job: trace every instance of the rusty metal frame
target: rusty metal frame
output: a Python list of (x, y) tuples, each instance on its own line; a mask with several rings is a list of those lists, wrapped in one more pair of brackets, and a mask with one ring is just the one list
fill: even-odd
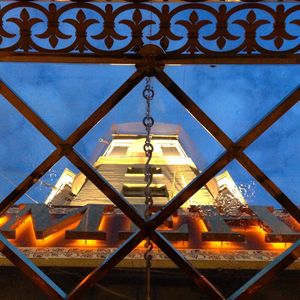
[[(4, 83), (0, 81), (0, 94), (19, 111), (22, 115), (50, 141), (56, 148), (25, 180), (0, 203), (0, 214), (4, 213), (60, 159), (65, 156), (83, 173), (118, 207), (138, 226), (139, 230), (127, 240), (97, 268), (85, 278), (67, 295), (42, 272), (0, 234), (0, 251), (26, 275), (41, 288), (48, 297), (55, 299), (74, 299), (78, 298), (103, 277), (128, 254), (148, 235), (168, 256), (181, 269), (190, 277), (192, 281), (214, 299), (224, 299), (224, 297), (213, 284), (187, 261), (156, 228), (195, 193), (229, 163), (235, 159), (300, 223), (300, 210), (264, 173), (243, 151), (300, 100), (300, 87), (297, 88), (283, 100), (259, 122), (236, 142), (232, 141), (170, 77), (164, 72), (161, 66), (167, 61), (187, 63), (213, 62), (230, 63), (251, 63), (255, 61), (262, 63), (268, 62), (275, 63), (288, 61), (299, 63), (298, 53), (287, 54), (286, 60), (281, 56), (268, 53), (263, 55), (241, 56), (237, 54), (194, 56), (173, 55), (170, 59), (167, 54), (152, 53), (149, 58), (142, 55), (135, 55), (128, 60), (123, 52), (120, 57), (112, 57), (106, 60), (100, 57), (92, 57), (88, 54), (83, 53), (79, 56), (67, 56), (59, 54), (39, 53), (31, 55), (30, 53), (16, 53), (12, 50), (3, 52), (0, 51), (0, 59), (7, 61), (40, 61), (50, 58), (50, 62), (58, 61), (63, 62), (75, 61), (82, 62), (106, 62), (119, 61), (125, 57), (122, 63), (138, 63), (138, 70), (66, 139), (64, 140), (19, 97)], [(111, 186), (73, 147), (142, 80), (145, 76), (149, 74), (157, 79), (186, 109), (201, 125), (205, 127), (220, 144), (225, 148), (225, 152), (201, 174), (173, 198), (161, 211), (157, 213), (147, 222), (124, 197)], [(278, 272), (286, 267), (300, 256), (300, 241), (298, 241), (275, 260), (229, 297), (229, 299), (243, 299), (250, 296)], [(253, 4), (247, 7), (258, 7)]]

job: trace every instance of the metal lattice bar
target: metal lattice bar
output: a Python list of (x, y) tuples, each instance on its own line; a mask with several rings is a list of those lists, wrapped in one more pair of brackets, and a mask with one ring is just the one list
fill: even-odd
[(6, 85), (2, 82), (0, 82), (0, 92), (12, 106), (14, 106), (16, 110), (18, 110), (29, 122), (45, 136), (54, 146), (59, 147), (62, 142), (62, 138), (60, 138), (58, 134), (41, 118), (23, 101)]
[(213, 299), (225, 299), (221, 292), (203, 275), (188, 262), (180, 252), (176, 250), (164, 236), (160, 232), (156, 231), (152, 235), (152, 239), (163, 252), (171, 258), (173, 262), (191, 278), (194, 283), (202, 289), (205, 290), (208, 295)]
[[(113, 202), (122, 207), (133, 221), (139, 223), (138, 225), (145, 229), (147, 228), (143, 220), (132, 208), (126, 201), (119, 197), (118, 193), (115, 193), (114, 189), (107, 184), (95, 170), (91, 167), (76, 153), (73, 150), (70, 146), (66, 148), (62, 147), (65, 142), (60, 139), (54, 132), (48, 129), (47, 124), (42, 121), (18, 98), (14, 95), (7, 93), (10, 98), (12, 104), (18, 105), (21, 104), (22, 109), (20, 109), (21, 112), (26, 111), (24, 116), (33, 120), (32, 124), (38, 127), (41, 123), (43, 127), (42, 133), (48, 135), (48, 139), (52, 139), (61, 147), (66, 150), (66, 155), (80, 168), (84, 171), (89, 179), (95, 183), (100, 189), (104, 189)], [(170, 258), (188, 273), (194, 281), (201, 286), (205, 286), (205, 289), (211, 293), (211, 285), (207, 279), (194, 270), (177, 252), (174, 248), (169, 245), (165, 240), (155, 236), (161, 248), (168, 254)], [(185, 189), (179, 193), (179, 197), (174, 199), (167, 205), (163, 211), (154, 217), (150, 222), (151, 230), (156, 226), (155, 222), (160, 219), (164, 220), (166, 214), (173, 213), (176, 209), (179, 206), (189, 198), (194, 192), (198, 191), (201, 186), (199, 186), (199, 176)], [(211, 179), (215, 175), (211, 172), (218, 172), (217, 167), (221, 169), (230, 161), (237, 156), (241, 149), (238, 142), (229, 148), (229, 149), (216, 163), (200, 176), (204, 184)], [(105, 271), (111, 269), (105, 262), (99, 269), (95, 278), (99, 278), (104, 275)], [(123, 258), (121, 250), (116, 255), (112, 255), (113, 259), (108, 261), (118, 261)], [(80, 285), (74, 290), (74, 298), (78, 292), (80, 294), (81, 289)], [(87, 280), (87, 286), (93, 285), (93, 279)], [(246, 136), (252, 135), (251, 130)], [(137, 243), (142, 239), (143, 235), (141, 235), (140, 239)], [(133, 249), (129, 249), (129, 253)], [(29, 112), (30, 112), (34, 115), (32, 116)], [(90, 278), (94, 278), (92, 275)], [(263, 127), (265, 123), (261, 126)]]
[(137, 71), (125, 81), (110, 97), (106, 99), (104, 103), (80, 125), (67, 139), (66, 142), (68, 144), (74, 145), (83, 137), (99, 122), (127, 95), (144, 77), (143, 73)]
[(242, 153), (237, 158), (241, 165), (259, 182), (264, 189), (272, 195), (274, 199), (276, 199), (279, 204), (287, 210), (290, 214), (292, 216), (300, 223), (300, 211), (296, 204), (295, 204), (281, 191), (277, 185), (264, 174), (254, 162), (249, 159), (249, 157)]
[(114, 204), (118, 207), (138, 226), (142, 228), (143, 225), (145, 225), (145, 222), (133, 205), (129, 204), (129, 202), (112, 186), (107, 182), (103, 176), (102, 176), (92, 167), (74, 150), (67, 154), (67, 156), (70, 160), (82, 173), (86, 175), (88, 179), (104, 193)]
[(295, 243), (288, 249), (254, 276), (234, 293), (227, 299), (229, 300), (242, 299), (246, 299), (253, 295), (259, 288), (263, 286), (272, 278), (279, 272), (284, 269), (288, 266), (300, 256), (300, 240)]
[(41, 288), (43, 292), (51, 298), (54, 299), (60, 300), (65, 298), (66, 294), (46, 275), (20, 251), (10, 243), (6, 239), (0, 232), (0, 248), (2, 253), (25, 274), (35, 283)]
[(0, 215), (4, 214), (9, 208), (10, 207), (17, 201), (46, 173), (49, 169), (63, 157), (63, 152), (61, 149), (57, 149), (46, 158), (37, 168), (18, 185), (13, 191), (0, 202)]
[(77, 299), (87, 291), (91, 287), (98, 282), (114, 267), (127, 255), (141, 242), (146, 235), (144, 231), (139, 230), (128, 238), (125, 243), (120, 246), (113, 254), (106, 258), (104, 262), (97, 268), (81, 281), (69, 294), (65, 299)]
[(256, 178), (263, 182), (262, 186), (273, 195), (275, 195), (279, 200), (281, 205), (288, 210), (291, 215), (297, 220), (300, 221), (300, 210), (271, 180), (267, 180), (267, 176), (259, 169), (243, 151), (255, 140), (261, 135), (300, 100), (300, 87), (298, 87), (285, 98), (273, 109), (235, 143), (194, 103), (170, 77), (160, 69), (156, 67), (155, 74), (157, 78), (170, 92), (188, 111), (191, 115), (213, 135), (215, 139), (230, 152), (233, 147), (236, 159), (240, 160), (241, 156), (241, 164), (246, 167), (246, 171), (250, 165), (255, 168), (249, 168)]

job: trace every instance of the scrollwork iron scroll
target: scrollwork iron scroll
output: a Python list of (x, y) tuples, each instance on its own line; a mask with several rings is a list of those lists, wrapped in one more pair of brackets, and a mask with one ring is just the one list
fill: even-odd
[[(9, 2), (1, 6), (0, 15), (0, 52), (67, 54), (116, 55), (135, 55), (142, 46), (149, 43), (158, 45), (168, 54), (180, 55), (185, 54), (189, 55), (244, 54), (298, 54), (300, 50), (300, 5), (270, 4), (257, 3), (227, 4), (213, 4), (194, 3), (177, 5), (173, 4), (159, 4), (151, 5), (144, 3), (136, 4), (132, 3), (116, 4), (92, 3), (55, 3), (19, 2), (13, 3)], [(153, 30), (150, 33), (150, 24)]]

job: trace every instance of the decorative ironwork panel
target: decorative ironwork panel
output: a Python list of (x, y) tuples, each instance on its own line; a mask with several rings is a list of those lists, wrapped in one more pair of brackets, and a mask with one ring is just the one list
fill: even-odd
[(250, 55), (299, 54), (300, 46), (300, 5), (266, 4), (259, 3), (237, 4), (210, 4), (195, 3), (179, 5), (173, 4), (162, 4), (150, 5), (145, 3), (135, 4), (57, 3), (18, 2), (2, 4), (0, 14), (0, 52), (29, 53), (45, 53), (58, 55), (65, 54), (87, 54), (99, 56), (116, 56), (124, 55), (135, 56), (139, 49), (146, 44), (155, 44), (164, 50), (165, 56), (172, 55), (204, 55), (208, 56), (217, 55)]

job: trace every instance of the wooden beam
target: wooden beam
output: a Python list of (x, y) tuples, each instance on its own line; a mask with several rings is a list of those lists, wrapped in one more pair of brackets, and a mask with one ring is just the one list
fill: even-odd
[[(193, 101), (164, 71), (159, 68), (155, 68), (155, 76), (169, 91), (188, 111), (195, 119), (211, 133), (214, 137), (227, 151), (229, 156), (227, 164), (234, 158), (242, 161), (242, 165), (248, 170), (248, 166), (252, 165), (256, 175), (261, 175), (260, 181), (263, 181), (263, 186), (267, 191), (271, 191), (281, 203), (296, 220), (300, 221), (300, 209), (289, 199), (278, 189), (274, 183), (268, 185), (268, 181), (262, 179), (267, 177), (243, 152), (246, 148), (269, 128), (283, 115), (300, 100), (300, 87), (298, 87), (286, 97), (273, 109), (268, 113), (252, 128), (241, 137), (235, 144)], [(211, 179), (220, 169), (215, 165), (225, 159), (226, 153), (207, 169), (207, 173), (215, 174), (210, 178), (203, 176), (206, 172), (196, 178), (186, 187), (174, 197), (174, 204), (173, 200), (167, 204), (165, 209), (161, 213), (164, 217), (168, 217), (172, 213), (172, 209), (176, 209), (187, 200), (185, 194), (188, 190), (189, 197), (195, 193), (194, 186), (200, 183), (198, 190)], [(152, 225), (159, 226), (163, 220), (158, 215), (152, 219)], [(205, 183), (200, 178), (201, 176), (207, 180)], [(253, 171), (249, 168), (250, 173)], [(234, 157), (230, 157), (231, 153)]]

